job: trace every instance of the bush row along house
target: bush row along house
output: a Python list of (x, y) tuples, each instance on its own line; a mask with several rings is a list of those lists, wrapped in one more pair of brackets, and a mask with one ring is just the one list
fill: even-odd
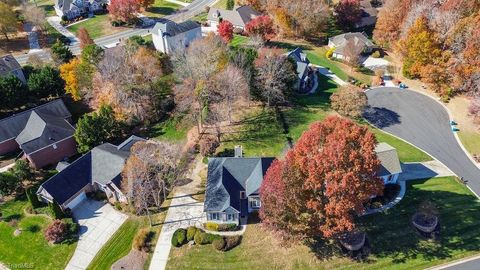
[(75, 130), (71, 123), (71, 115), (61, 99), (58, 99), (37, 107), (14, 115), (4, 119), (0, 120), (0, 156), (20, 149), (23, 153), (23, 157), (29, 161), (32, 167), (38, 169), (51, 164), (55, 164), (60, 161), (76, 154), (76, 143), (73, 137)]
[(56, 0), (54, 7), (57, 15), (63, 19), (71, 20), (81, 16), (87, 17), (91, 13), (95, 13), (101, 11), (105, 11), (108, 4), (109, 4), (109, 0)]
[[(208, 221), (212, 222), (221, 223), (246, 224), (247, 218), (250, 213), (258, 211), (261, 206), (259, 191), (266, 172), (275, 158), (271, 157), (253, 158), (242, 156), (242, 148), (239, 146), (235, 146), (235, 157), (221, 157), (209, 158), (204, 209)], [(393, 184), (397, 183), (398, 177), (402, 171), (396, 149), (385, 143), (381, 143), (376, 146), (375, 151), (381, 163), (377, 176), (381, 178), (385, 184)]]
[(87, 198), (86, 194), (90, 192), (101, 191), (105, 193), (110, 201), (127, 203), (127, 199), (121, 190), (121, 173), (127, 160), (130, 155), (130, 149), (133, 144), (144, 139), (136, 136), (132, 136), (117, 146), (109, 143), (105, 143), (94, 148), (89, 152), (76, 160), (70, 164), (60, 164), (56, 167), (61, 171), (49, 179), (41, 185), (37, 192), (37, 196), (44, 202), (57, 202), (63, 210), (74, 208)]

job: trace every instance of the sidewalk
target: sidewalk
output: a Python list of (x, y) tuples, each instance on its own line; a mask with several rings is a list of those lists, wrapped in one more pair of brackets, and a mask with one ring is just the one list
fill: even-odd
[(318, 69), (319, 73), (333, 80), (337, 84), (342, 86), (347, 84), (347, 82), (346, 82), (341, 79), (336, 75), (326, 68), (321, 66), (315, 65), (311, 65)]
[(67, 28), (60, 24), (61, 18), (57, 16), (50, 16), (52, 17), (47, 17), (47, 19), (48, 23), (60, 33), (65, 36), (71, 40), (71, 45), (79, 41), (74, 34), (70, 32)]

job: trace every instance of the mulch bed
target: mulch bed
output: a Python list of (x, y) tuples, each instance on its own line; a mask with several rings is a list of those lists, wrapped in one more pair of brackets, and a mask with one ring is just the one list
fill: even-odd
[(129, 254), (119, 260), (112, 265), (111, 270), (142, 270), (144, 269), (144, 265), (148, 256), (148, 254), (147, 253), (132, 249)]

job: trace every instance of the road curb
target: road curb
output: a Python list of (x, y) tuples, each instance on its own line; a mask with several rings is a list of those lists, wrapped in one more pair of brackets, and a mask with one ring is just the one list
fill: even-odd
[(438, 266), (430, 267), (423, 270), (439, 270), (454, 266), (459, 265), (463, 263), (468, 262), (475, 260), (480, 259), (480, 254), (476, 254), (478, 255), (474, 255), (468, 258), (461, 259), (456, 261), (444, 264)]

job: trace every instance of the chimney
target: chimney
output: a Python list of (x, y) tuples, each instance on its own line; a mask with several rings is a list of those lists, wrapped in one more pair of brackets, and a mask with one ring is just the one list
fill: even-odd
[(237, 158), (242, 158), (243, 156), (243, 147), (240, 145), (236, 145), (234, 148), (234, 157)]

